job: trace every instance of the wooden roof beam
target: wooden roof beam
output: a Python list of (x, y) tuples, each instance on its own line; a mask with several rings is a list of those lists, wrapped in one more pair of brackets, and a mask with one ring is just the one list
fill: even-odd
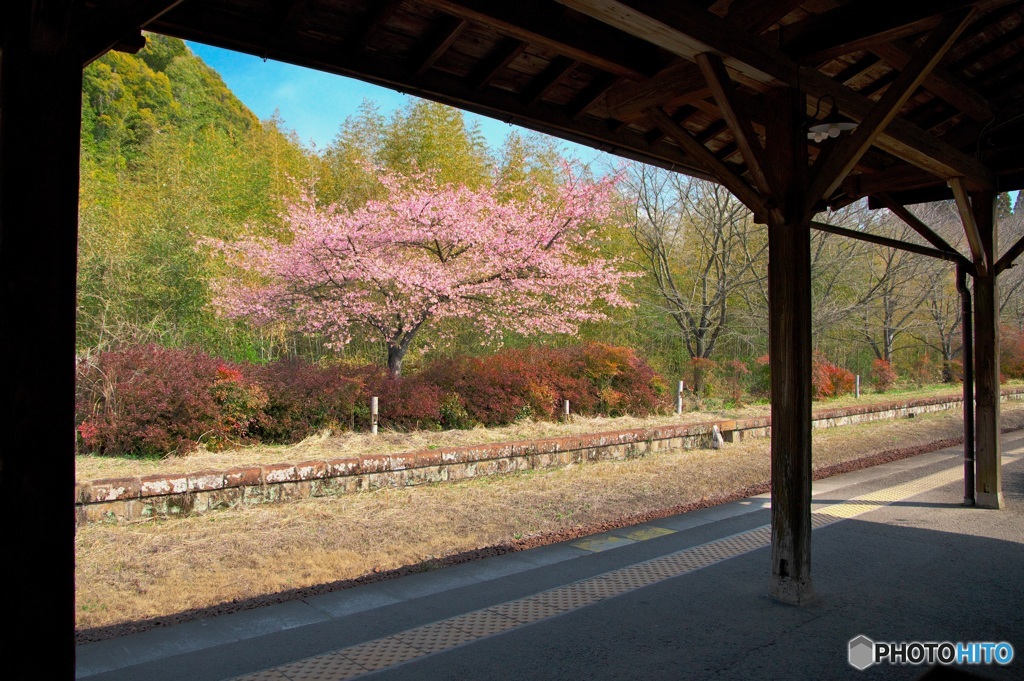
[(955, 12), (945, 17), (907, 64), (905, 68), (867, 115), (847, 138), (824, 154), (814, 166), (814, 178), (808, 191), (806, 210), (811, 212), (820, 199), (827, 201), (864, 154), (955, 42), (974, 16), (974, 10), (968, 9)]
[(691, 62), (683, 61), (667, 67), (651, 78), (643, 82), (624, 82), (607, 93), (607, 106), (609, 114), (617, 118), (627, 118), (641, 114), (652, 106), (671, 104), (676, 105), (683, 105), (712, 96), (712, 90), (708, 87), (701, 71)]
[(869, 233), (815, 221), (810, 221), (810, 227), (816, 230), (834, 234), (861, 241), (918, 254), (963, 265), (970, 271), (974, 271), (972, 266), (959, 252), (939, 250), (916, 244)]
[(452, 44), (469, 24), (468, 20), (453, 18), (446, 18), (429, 42), (414, 72), (416, 77), (420, 77), (429, 70)]
[(925, 2), (894, 2), (890, 0), (859, 0), (813, 16), (801, 22), (785, 27), (782, 36), (782, 49), (801, 63), (816, 64), (856, 51), (867, 49), (930, 29), (937, 25), (947, 13), (964, 9), (978, 4), (977, 0), (929, 0)]
[(548, 3), (535, 0), (517, 0), (513, 2), (496, 2), (492, 0), (418, 0), (420, 4), (432, 7), (444, 13), (491, 29), (503, 35), (514, 38), (614, 74), (635, 80), (644, 80), (661, 69), (663, 61), (656, 51), (642, 42), (599, 26), (585, 26), (575, 22), (552, 16), (551, 10), (537, 6)]
[[(728, 21), (707, 12), (699, 5), (683, 0), (668, 4), (650, 0), (630, 0), (628, 5), (621, 0), (555, 0), (632, 35), (639, 36), (668, 51), (691, 60), (699, 53), (711, 51), (723, 56), (725, 65), (735, 73), (768, 86), (780, 84), (796, 87), (813, 96), (831, 95), (845, 114), (859, 121), (868, 115), (874, 105), (872, 101), (813, 68), (801, 68), (783, 52), (736, 30)], [(979, 186), (992, 186), (994, 179), (993, 174), (973, 157), (896, 116), (875, 142), (879, 148), (945, 179), (960, 176)]]
[(570, 117), (575, 120), (580, 118), (584, 114), (601, 99), (610, 88), (619, 80), (618, 77), (608, 74), (601, 74), (594, 81), (575, 96), (567, 105)]
[(230, 49), (354, 78), (460, 108), (625, 157), (710, 180), (716, 179), (698, 166), (675, 145), (667, 142), (649, 142), (644, 134), (624, 125), (612, 130), (607, 123), (585, 116), (573, 121), (562, 107), (539, 102), (527, 104), (521, 95), (497, 88), (476, 91), (463, 78), (435, 69), (413, 80), (408, 61), (386, 53), (367, 53), (354, 44), (341, 51), (338, 46), (302, 39), (296, 35), (279, 36), (256, 16), (241, 17), (213, 11), (201, 4), (185, 4), (175, 12), (161, 19), (154, 28), (164, 34), (207, 43)]
[(730, 22), (742, 30), (757, 34), (764, 32), (800, 5), (805, 0), (735, 0), (730, 6), (727, 16)]
[(562, 78), (578, 66), (579, 62), (567, 57), (557, 57), (549, 63), (547, 67), (526, 86), (522, 93), (522, 100), (528, 104), (533, 104), (545, 98)]
[(692, 135), (678, 125), (666, 114), (658, 108), (652, 108), (645, 113), (653, 124), (659, 128), (669, 137), (677, 142), (687, 156), (729, 190), (757, 216), (762, 220), (766, 214), (766, 204), (760, 195), (723, 162), (719, 160), (702, 144), (696, 141)]
[(478, 90), (482, 89), (488, 85), (496, 78), (524, 51), (527, 46), (525, 42), (512, 38), (506, 38), (500, 42), (492, 55), (478, 69), (474, 84), (474, 88)]
[(754, 182), (762, 196), (771, 196), (780, 190), (771, 186), (765, 167), (764, 150), (753, 128), (749, 113), (738, 98), (733, 84), (721, 59), (713, 53), (697, 54), (697, 63), (703, 73), (724, 118), (732, 132), (737, 145)]
[(881, 193), (875, 197), (891, 212), (916, 232), (939, 250), (955, 253), (959, 252), (912, 213), (904, 206), (896, 202), (887, 194)]
[(131, 41), (139, 31), (183, 2), (185, 0), (115, 0), (106, 3), (100, 8), (89, 11), (86, 15), (82, 32), (82, 50), (83, 66), (88, 65), (123, 41)]
[(1006, 269), (1013, 266), (1015, 261), (1024, 251), (1024, 237), (1021, 237), (1014, 245), (1009, 248), (997, 262), (995, 266), (995, 273), (998, 275)]
[(404, 2), (406, 0), (389, 0), (377, 9), (363, 24), (354, 42), (361, 48), (365, 48), (370, 42), (376, 33), (395, 13)]
[[(958, 78), (940, 68), (935, 68), (925, 80), (922, 86), (977, 121), (986, 122), (993, 117), (994, 112), (988, 100)], [(873, 47), (871, 51), (883, 59), (896, 69), (904, 69), (914, 55), (915, 47), (905, 41), (896, 41)]]
[(700, 53), (713, 52), (720, 54), (728, 67), (740, 76), (750, 81), (773, 86), (793, 83), (796, 79), (796, 65), (782, 53), (769, 47), (760, 40), (752, 40), (727, 21), (708, 12), (701, 6), (687, 0), (665, 3), (658, 0), (631, 0), (627, 3), (622, 0), (556, 0), (556, 1), (624, 32), (691, 61)]
[(949, 182), (949, 186), (953, 193), (964, 228), (977, 271), (983, 277), (986, 273), (989, 265), (987, 261), (981, 238), (979, 229), (975, 220), (967, 188), (962, 178), (952, 178)]

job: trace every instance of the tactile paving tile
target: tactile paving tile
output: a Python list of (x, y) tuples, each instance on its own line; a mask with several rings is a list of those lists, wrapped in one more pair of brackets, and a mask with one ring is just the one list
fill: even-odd
[[(426, 654), (446, 650), (471, 640), (476, 640), (482, 636), (478, 633), (454, 627), (454, 622), (450, 620), (445, 620), (412, 629), (396, 635), (393, 637)], [(513, 626), (519, 624), (513, 622)]]
[(288, 677), (284, 676), (281, 672), (276, 669), (272, 669), (238, 677), (235, 681), (289, 681)]
[(522, 625), (520, 622), (501, 613), (488, 609), (484, 609), (471, 612), (448, 620), (454, 627), (467, 632), (474, 633), (478, 637), (483, 637), (504, 631)]
[(370, 671), (385, 668), (409, 660), (421, 657), (422, 653), (408, 644), (394, 637), (387, 637), (347, 648), (339, 651), (346, 657)]
[[(240, 677), (238, 681), (315, 681), (321, 679), (347, 679), (492, 635), (567, 612), (720, 562), (770, 545), (771, 527), (767, 525), (530, 596), (419, 627), (385, 638), (245, 677)], [(817, 507), (812, 513), (812, 527), (817, 528), (872, 511), (889, 504), (958, 480), (961, 472), (958, 467), (905, 483), (827, 505), (817, 502)]]
[(277, 668), (290, 681), (333, 681), (352, 678), (366, 673), (367, 669), (348, 658), (340, 652), (334, 652), (302, 660)]
[(538, 621), (558, 614), (563, 611), (550, 604), (540, 601), (534, 596), (493, 606), (487, 610), (506, 616), (521, 624)]

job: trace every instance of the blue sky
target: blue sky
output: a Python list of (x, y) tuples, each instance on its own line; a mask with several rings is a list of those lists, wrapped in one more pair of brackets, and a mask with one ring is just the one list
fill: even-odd
[[(288, 128), (294, 129), (307, 146), (314, 144), (319, 150), (329, 145), (346, 117), (356, 112), (362, 101), (366, 99), (376, 102), (382, 112), (388, 113), (404, 105), (410, 96), (356, 80), (209, 46), (188, 41), (189, 48), (220, 74), (229, 88), (261, 119), (269, 118), (277, 109)], [(467, 121), (477, 121), (491, 149), (498, 149), (513, 127), (503, 122), (465, 112)], [(603, 154), (587, 147), (562, 142), (563, 152), (588, 164)]]

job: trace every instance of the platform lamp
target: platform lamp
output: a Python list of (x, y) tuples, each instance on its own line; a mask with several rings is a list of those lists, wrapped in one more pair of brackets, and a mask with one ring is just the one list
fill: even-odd
[[(837, 104), (831, 95), (824, 95), (818, 99), (815, 114), (809, 121), (808, 129), (808, 139), (818, 142), (822, 142), (827, 138), (837, 138), (842, 132), (851, 131), (857, 127), (857, 123), (850, 121), (841, 115)], [(821, 120), (817, 120), (821, 110), (822, 102), (827, 99), (831, 101), (831, 107), (827, 116)]]

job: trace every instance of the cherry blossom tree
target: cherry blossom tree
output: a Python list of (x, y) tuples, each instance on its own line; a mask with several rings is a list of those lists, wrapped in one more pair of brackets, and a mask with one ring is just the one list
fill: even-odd
[(339, 204), (317, 206), (309, 192), (289, 207), (285, 217), (292, 233), (286, 240), (255, 239), (213, 244), (241, 269), (241, 276), (218, 285), (215, 302), (222, 314), (260, 324), (286, 320), (305, 333), (322, 335), (336, 346), (347, 343), (356, 332), (387, 344), (389, 374), (399, 376), (404, 357), (421, 329), (446, 319), (465, 319), (493, 338), (510, 329), (522, 334), (575, 333), (581, 323), (605, 319), (604, 309), (631, 305), (619, 290), (630, 274), (619, 270), (619, 263), (597, 254), (595, 225), (610, 216), (614, 180), (587, 181), (567, 167), (564, 180), (555, 190), (534, 188), (523, 198), (501, 200), (501, 188), (443, 185), (428, 175), (405, 176), (376, 171), (387, 197), (350, 210)]

